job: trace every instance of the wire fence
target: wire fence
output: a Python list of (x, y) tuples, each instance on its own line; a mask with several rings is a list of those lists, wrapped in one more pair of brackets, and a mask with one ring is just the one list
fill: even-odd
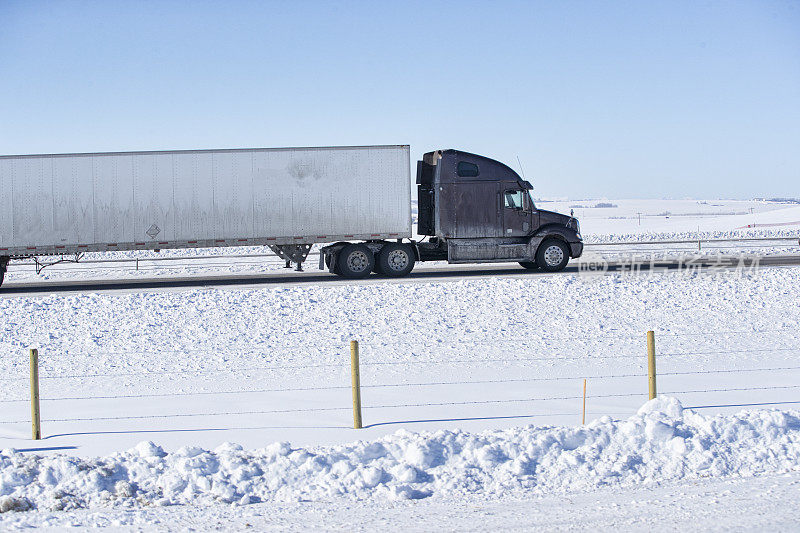
[[(38, 378), (43, 381), (76, 379), (182, 375), (193, 376), (228, 374), (239, 374), (280, 370), (301, 370), (331, 368), (345, 369), (350, 367), (345, 363), (328, 363), (326, 364), (262, 366), (206, 370), (194, 369), (177, 369), (114, 373), (96, 373), (49, 375), (42, 375)], [(422, 360), (388, 361), (383, 362), (371, 361), (361, 363), (361, 367), (406, 366), (443, 366), (466, 365), (483, 365), (487, 363), (508, 363), (549, 362), (588, 361), (587, 356), (555, 356), (549, 357), (482, 358), (466, 359), (449, 359), (440, 361)], [(735, 353), (768, 353), (783, 352), (800, 353), (800, 347), (794, 348), (750, 349), (726, 350), (693, 352), (660, 353), (659, 358), (670, 358), (713, 355), (725, 355)], [(716, 370), (684, 372), (660, 372), (659, 375), (676, 375), (700, 373), (719, 373), (759, 371), (763, 369), (737, 369), (733, 370)], [(609, 355), (595, 356), (593, 361), (618, 360), (632, 360), (641, 358), (641, 355)], [(19, 381), (28, 381), (28, 376), (0, 377), (0, 382)], [(586, 378), (633, 377), (629, 375), (611, 376), (584, 376)], [(800, 368), (800, 367), (777, 367), (762, 370), (782, 370)], [(557, 378), (531, 378), (521, 381), (534, 380), (548, 380)], [(303, 390), (301, 389), (281, 389), (285, 390)], [(559, 379), (578, 379), (574, 378), (558, 378)]]
[[(263, 394), (291, 394), (280, 401), (297, 402), (296, 393), (350, 390), (352, 386), (345, 377), (350, 365), (345, 362), (251, 366), (228, 369), (169, 369), (116, 372), (67, 373), (48, 370), (47, 361), (66, 357), (70, 354), (49, 354), (43, 349), (43, 370), (39, 378), (43, 381), (76, 381), (79, 388), (86, 380), (98, 378), (110, 381), (122, 377), (143, 378), (135, 385), (144, 390), (130, 391), (42, 395), (41, 402), (45, 405), (43, 421), (58, 423), (96, 421), (157, 419), (349, 411), (352, 405), (330, 405), (327, 400), (301, 400), (308, 406), (252, 410), (253, 396)], [(563, 389), (558, 383), (585, 380), (591, 383), (603, 383), (603, 390), (585, 396), (589, 399), (642, 399), (648, 396), (645, 385), (648, 377), (643, 336), (639, 333), (618, 332), (594, 337), (595, 342), (627, 342), (623, 351), (592, 358), (586, 354), (553, 356), (530, 354), (522, 346), (517, 357), (488, 357), (461, 359), (380, 361), (381, 352), (389, 347), (419, 347), (432, 356), (441, 355), (443, 348), (466, 348), (477, 345), (493, 346), (502, 354), (510, 344), (517, 347), (522, 339), (446, 341), (431, 341), (363, 343), (369, 356), (358, 366), (377, 370), (387, 366), (429, 366), (431, 379), (392, 381), (380, 373), (370, 375), (361, 388), (370, 391), (412, 390), (415, 400), (429, 396), (429, 401), (365, 403), (365, 410), (518, 404), (578, 400), (582, 395), (557, 394), (508, 398), (457, 398), (439, 401), (442, 387), (459, 387), (458, 394), (489, 394), (479, 386), (546, 384), (550, 390)], [(702, 336), (717, 344), (717, 350), (675, 350), (673, 346), (656, 356), (658, 360), (709, 356), (774, 353), (789, 359), (789, 363), (742, 368), (675, 367), (657, 373), (658, 378), (674, 378), (669, 384), (683, 384), (683, 387), (668, 387), (661, 393), (675, 395), (782, 392), (800, 390), (800, 385), (780, 382), (782, 378), (796, 382), (800, 374), (800, 365), (790, 364), (795, 360), (800, 364), (800, 345), (796, 340), (797, 327), (788, 327), (772, 329), (658, 333), (656, 337), (665, 341)], [(227, 397), (243, 407), (238, 409), (108, 415), (47, 417), (48, 406), (65, 402), (82, 402), (70, 405), (69, 411), (88, 409), (83, 402), (104, 402), (106, 407), (109, 400), (193, 398)], [(336, 370), (326, 376), (329, 382), (317, 385), (293, 385), (252, 387), (240, 386), (207, 390), (186, 390), (148, 391), (156, 377), (173, 376), (213, 376), (217, 381), (247, 373), (279, 370), (300, 373), (311, 369)], [(481, 365), (486, 369), (489, 363), (592, 361), (630, 361), (615, 372), (574, 372), (561, 375), (502, 375), (495, 377), (460, 378), (452, 376), (454, 368), (463, 365)], [(740, 382), (725, 386), (696, 387), (698, 381), (714, 375), (713, 383), (718, 385), (720, 377), (739, 374), (754, 376), (759, 373), (766, 383), (760, 384), (749, 377), (745, 387)], [(792, 335), (783, 341), (793, 343), (764, 348), (742, 346), (741, 340), (732, 345), (729, 340), (745, 336), (762, 347), (765, 340), (775, 340), (775, 333)], [(21, 395), (1, 398), (0, 405), (26, 404), (31, 398)], [(171, 352), (159, 350), (135, 352), (111, 351), (98, 353), (121, 355), (133, 353), (156, 356)], [(0, 381), (26, 381), (28, 375), (4, 375)], [(768, 405), (797, 403), (797, 397), (783, 402), (778, 398), (774, 401), (757, 403)], [(29, 419), (0, 420), (0, 424), (30, 423)], [(559, 336), (547, 336), (537, 339), (554, 341), (575, 338)], [(184, 350), (202, 355), (219, 351)], [(689, 383), (678, 378), (697, 377)], [(541, 367), (534, 365), (533, 369), (540, 373)], [(640, 384), (631, 390), (631, 382)]]
[[(482, 338), (406, 340), (398, 338), (361, 344), (377, 352), (391, 347), (423, 348), (427, 351), (466, 348), (474, 346), (525, 346), (536, 344), (549, 343), (554, 344), (583, 342), (596, 344), (620, 341), (628, 341), (640, 348), (642, 332), (619, 331), (599, 334), (587, 331), (577, 331), (568, 335), (550, 335), (538, 333), (534, 336), (509, 336), (505, 330), (481, 330), (470, 332)], [(281, 357), (290, 353), (300, 352), (306, 355), (315, 350), (341, 355), (349, 339), (340, 339), (331, 346), (321, 349), (309, 341), (293, 343), (281, 342), (277, 344), (255, 347), (254, 344), (265, 344), (270, 341), (255, 338), (246, 345), (227, 343), (199, 348), (182, 347), (147, 350), (127, 349), (123, 350), (95, 349), (91, 350), (92, 357), (105, 356), (115, 356), (128, 357), (132, 355), (151, 356), (156, 360), (160, 357), (189, 355), (208, 356), (223, 353), (268, 356), (277, 354)], [(773, 334), (788, 334), (793, 336), (798, 333), (798, 325), (790, 325), (779, 328), (734, 330), (719, 329), (687, 332), (656, 330), (656, 335), (660, 338), (750, 336)], [(669, 356), (764, 351), (795, 351), (800, 347), (791, 346), (741, 350), (728, 348), (699, 352), (661, 353), (658, 356)], [(240, 368), (241, 371), (264, 369), (305, 368), (344, 366), (348, 363), (315, 363), (298, 365), (276, 365), (261, 367)], [(160, 370), (152, 372), (118, 373), (106, 374), (84, 374), (49, 376), (41, 378), (121, 376), (155, 373), (185, 372), (181, 370)], [(50, 361), (71, 357), (76, 354), (86, 355), (86, 351), (67, 348), (55, 353), (44, 352), (42, 357)], [(538, 357), (533, 358), (523, 357), (496, 359), (490, 361), (553, 360), (586, 359), (586, 353), (578, 356)], [(415, 361), (390, 362), (382, 361), (366, 361), (361, 365), (404, 364), (414, 364)], [(631, 358), (640, 356), (639, 351), (616, 356), (597, 356), (604, 358)], [(187, 373), (217, 372), (217, 370), (186, 370)], [(19, 378), (3, 376), (0, 380), (11, 379), (28, 379), (24, 375)], [(436, 361), (419, 361), (425, 365)], [(473, 359), (477, 363), (488, 359)], [(456, 362), (447, 359), (446, 363)]]
[[(577, 332), (571, 335), (537, 335), (533, 337), (509, 337), (502, 331), (485, 331), (476, 333), (494, 339), (422, 340), (392, 340), (361, 344), (377, 356), (361, 362), (364, 367), (377, 366), (479, 364), (489, 362), (508, 363), (546, 361), (573, 361), (635, 359), (641, 358), (641, 334), (624, 332), (597, 335), (587, 332)], [(229, 343), (201, 348), (181, 348), (150, 350), (119, 350), (97, 349), (87, 354), (84, 350), (65, 349), (53, 354), (44, 350), (40, 361), (45, 371), (41, 376), (41, 380), (162, 375), (200, 375), (227, 372), (241, 373), (280, 370), (302, 370), (320, 368), (345, 368), (348, 362), (334, 362), (275, 364), (229, 368), (174, 368), (160, 367), (152, 370), (70, 373), (56, 367), (70, 362), (75, 356), (90, 357), (95, 360), (107, 359), (117, 365), (116, 359), (128, 360), (135, 356), (152, 364), (165, 361), (185, 361), (190, 356), (207, 362), (223, 353), (226, 360), (233, 354), (250, 359), (270, 360), (300, 354), (305, 358), (340, 358), (347, 341), (341, 339), (339, 346), (321, 347), (309, 342), (254, 347)], [(768, 352), (795, 352), (800, 350), (794, 343), (797, 326), (789, 326), (781, 328), (754, 330), (719, 330), (696, 332), (660, 331), (656, 333), (663, 343), (665, 339), (673, 339), (674, 345), (659, 353), (659, 358), (664, 358)], [(713, 350), (681, 349), (680, 338), (748, 337), (759, 346), (764, 346), (764, 335), (790, 335), (791, 346), (719, 348)], [(499, 357), (440, 358), (448, 352), (471, 352), (473, 347), (517, 347), (523, 355)], [(608, 347), (615, 343), (624, 343), (623, 348), (611, 353), (586, 353), (598, 346)], [(9, 375), (13, 369), (6, 368), (0, 381), (28, 380), (26, 374)], [(398, 360), (384, 360), (387, 354), (403, 358)], [(28, 368), (20, 358), (16, 366)], [(562, 347), (567, 345), (580, 345), (580, 349)], [(697, 340), (691, 340), (691, 347), (697, 347)], [(252, 344), (268, 342), (255, 339)], [(776, 337), (770, 337), (769, 341), (775, 343)], [(743, 340), (737, 340), (737, 345), (743, 345)]]
[[(105, 395), (51, 397), (40, 399), (48, 402), (86, 400), (140, 398), (157, 398), (164, 397), (250, 394), (265, 393), (313, 391), (350, 389), (352, 385), (334, 385), (324, 386), (269, 388), (204, 391)], [(452, 385), (468, 385), (565, 381), (571, 381), (585, 379), (594, 380), (605, 379), (640, 378), (647, 377), (647, 373), (624, 373), (620, 374), (592, 375), (588, 374), (565, 376), (472, 380), (392, 383), (381, 383), (361, 385), (361, 389), (382, 388), (429, 387)], [(784, 366), (782, 367), (766, 367), (762, 368), (702, 370), (675, 372), (660, 372), (658, 376), (674, 376), (766, 372), (772, 372), (794, 370), (800, 370), (800, 366)], [(28, 402), (30, 398), (14, 398), (10, 399), (1, 399), (0, 403), (17, 403)], [(746, 388), (744, 389), (723, 389), (726, 390), (761, 390), (761, 388)], [(686, 392), (702, 392), (700, 391), (682, 391)]]

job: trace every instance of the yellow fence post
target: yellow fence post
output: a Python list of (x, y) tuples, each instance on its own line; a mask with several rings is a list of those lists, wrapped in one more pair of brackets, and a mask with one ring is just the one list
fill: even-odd
[(39, 394), (38, 356), (38, 349), (30, 349), (30, 389), (31, 405), (32, 427), (32, 439), (37, 440), (41, 439), (40, 415)]
[(586, 389), (587, 381), (585, 378), (583, 381), (583, 400), (582, 421), (582, 425), (585, 425), (586, 403)]
[(648, 360), (649, 395), (649, 399), (651, 400), (655, 398), (657, 394), (656, 381), (655, 345), (654, 331), (647, 331), (647, 338)]
[(358, 341), (350, 341), (351, 361), (351, 371), (352, 391), (353, 405), (354, 427), (356, 429), (362, 429), (360, 386), (359, 353), (359, 348)]

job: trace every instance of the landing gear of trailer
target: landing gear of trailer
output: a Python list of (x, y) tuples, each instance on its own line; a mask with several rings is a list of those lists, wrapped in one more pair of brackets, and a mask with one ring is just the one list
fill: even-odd
[(268, 245), (269, 248), (279, 257), (285, 261), (285, 268), (291, 268), (292, 263), (296, 264), (295, 270), (299, 272), (303, 272), (302, 264), (306, 259), (312, 247), (312, 244), (301, 244), (297, 245)]

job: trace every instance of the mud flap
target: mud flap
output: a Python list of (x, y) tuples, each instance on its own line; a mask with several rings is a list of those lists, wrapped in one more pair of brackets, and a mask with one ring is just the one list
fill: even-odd
[(10, 258), (8, 257), (0, 257), (0, 286), (3, 286), (2, 285), (7, 268)]

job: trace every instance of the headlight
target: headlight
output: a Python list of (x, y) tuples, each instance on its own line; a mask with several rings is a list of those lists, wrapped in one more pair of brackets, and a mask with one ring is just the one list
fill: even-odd
[(578, 233), (580, 233), (580, 226), (578, 220), (575, 218), (570, 218), (569, 222), (565, 225), (568, 227), (575, 230)]

